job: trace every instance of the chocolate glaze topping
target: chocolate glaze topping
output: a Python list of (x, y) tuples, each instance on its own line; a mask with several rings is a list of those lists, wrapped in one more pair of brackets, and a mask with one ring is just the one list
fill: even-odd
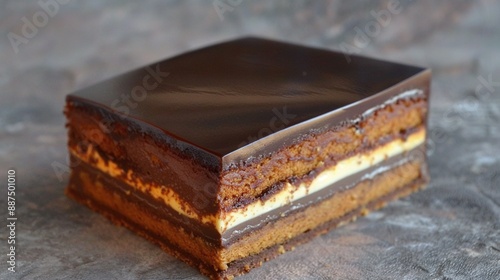
[(117, 113), (124, 118), (139, 120), (145, 131), (162, 131), (160, 136), (172, 147), (211, 167), (226, 169), (260, 156), (265, 156), (278, 149), (300, 140), (299, 135), (336, 126), (339, 122), (351, 120), (371, 108), (401, 93), (416, 89), (427, 91), (429, 86), (426, 80), (430, 70), (351, 55), (349, 63), (344, 54), (255, 38), (244, 38), (193, 51), (119, 76), (68, 95), (68, 100), (86, 102)]

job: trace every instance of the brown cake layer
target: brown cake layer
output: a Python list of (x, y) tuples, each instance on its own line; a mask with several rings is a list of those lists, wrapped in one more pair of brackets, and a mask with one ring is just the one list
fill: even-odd
[(194, 234), (183, 224), (177, 223), (170, 217), (165, 217), (151, 201), (141, 197), (118, 181), (101, 173), (85, 163), (79, 164), (72, 174), (71, 183), (67, 190), (69, 195), (93, 209), (106, 215), (116, 223), (123, 225), (159, 244), (162, 248), (192, 265), (200, 268), (204, 273), (213, 277), (234, 275), (242, 273), (250, 267), (259, 266), (263, 260), (271, 258), (293, 246), (321, 233), (343, 221), (350, 219), (363, 211), (366, 207), (370, 208), (399, 194), (410, 192), (413, 188), (421, 186), (426, 180), (425, 166), (421, 158), (416, 157), (411, 161), (405, 161), (371, 179), (365, 180), (348, 189), (341, 188), (312, 205), (291, 211), (279, 220), (272, 222), (241, 237), (229, 246), (217, 246), (206, 242), (201, 235)]
[[(347, 123), (332, 130), (313, 133), (302, 137), (300, 142), (277, 151), (269, 156), (244, 166), (223, 171), (210, 170), (184, 156), (173, 149), (169, 149), (168, 144), (159, 142), (154, 130), (131, 134), (130, 131), (137, 131), (141, 128), (98, 106), (85, 106), (74, 100), (68, 103), (66, 111), (70, 128), (69, 147), (84, 154), (90, 144), (107, 160), (111, 160), (125, 170), (134, 170), (133, 176), (145, 183), (153, 183), (168, 186), (189, 204), (192, 209), (200, 214), (227, 211), (249, 204), (279, 182), (294, 176), (299, 177), (321, 167), (330, 166), (347, 157), (373, 149), (392, 140), (405, 137), (410, 133), (423, 126), (425, 121), (427, 101), (424, 95), (418, 94), (409, 98), (404, 98), (376, 109), (367, 116), (359, 116), (359, 121), (352, 124)], [(107, 127), (102, 123), (113, 124)]]

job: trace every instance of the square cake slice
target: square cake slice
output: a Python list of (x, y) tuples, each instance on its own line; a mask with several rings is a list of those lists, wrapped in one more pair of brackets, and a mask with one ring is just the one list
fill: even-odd
[(312, 238), (424, 186), (428, 181), (425, 151), (426, 127), (431, 70), (355, 56), (348, 61), (341, 53), (255, 38), (245, 38), (196, 50), (122, 75), (68, 95), (65, 112), (69, 131), (69, 149), (72, 171), (67, 192), (69, 196), (153, 242), (171, 254), (197, 268), (204, 274), (215, 279), (228, 279), (246, 272)]

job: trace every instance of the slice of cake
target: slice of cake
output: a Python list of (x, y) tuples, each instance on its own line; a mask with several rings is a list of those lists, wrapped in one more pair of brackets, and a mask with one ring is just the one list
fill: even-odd
[(69, 130), (69, 151), (73, 168), (67, 192), (69, 196), (153, 242), (168, 252), (215, 279), (226, 279), (241, 274), (314, 237), (424, 186), (427, 181), (425, 146), (430, 70), (355, 56), (346, 61), (345, 54), (254, 38), (246, 38), (193, 51), (125, 74), (71, 94), (67, 98), (66, 113)]

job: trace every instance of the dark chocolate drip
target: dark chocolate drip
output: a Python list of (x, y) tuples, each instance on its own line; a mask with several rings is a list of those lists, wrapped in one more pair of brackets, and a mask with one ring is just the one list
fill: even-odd
[(141, 69), (136, 70), (71, 94), (67, 100), (87, 102), (119, 114), (124, 118), (136, 120), (144, 127), (144, 131), (151, 131), (153, 127), (163, 132), (160, 136), (174, 148), (201, 162), (224, 169), (247, 162), (255, 157), (262, 157), (299, 140), (300, 135), (319, 129), (326, 129), (357, 117), (367, 110), (403, 92), (413, 89), (419, 89), (426, 93), (428, 89), (427, 78), (431, 72), (421, 68), (354, 56), (349, 63), (342, 53), (305, 47), (255, 38), (246, 38), (225, 43), (184, 54)]

